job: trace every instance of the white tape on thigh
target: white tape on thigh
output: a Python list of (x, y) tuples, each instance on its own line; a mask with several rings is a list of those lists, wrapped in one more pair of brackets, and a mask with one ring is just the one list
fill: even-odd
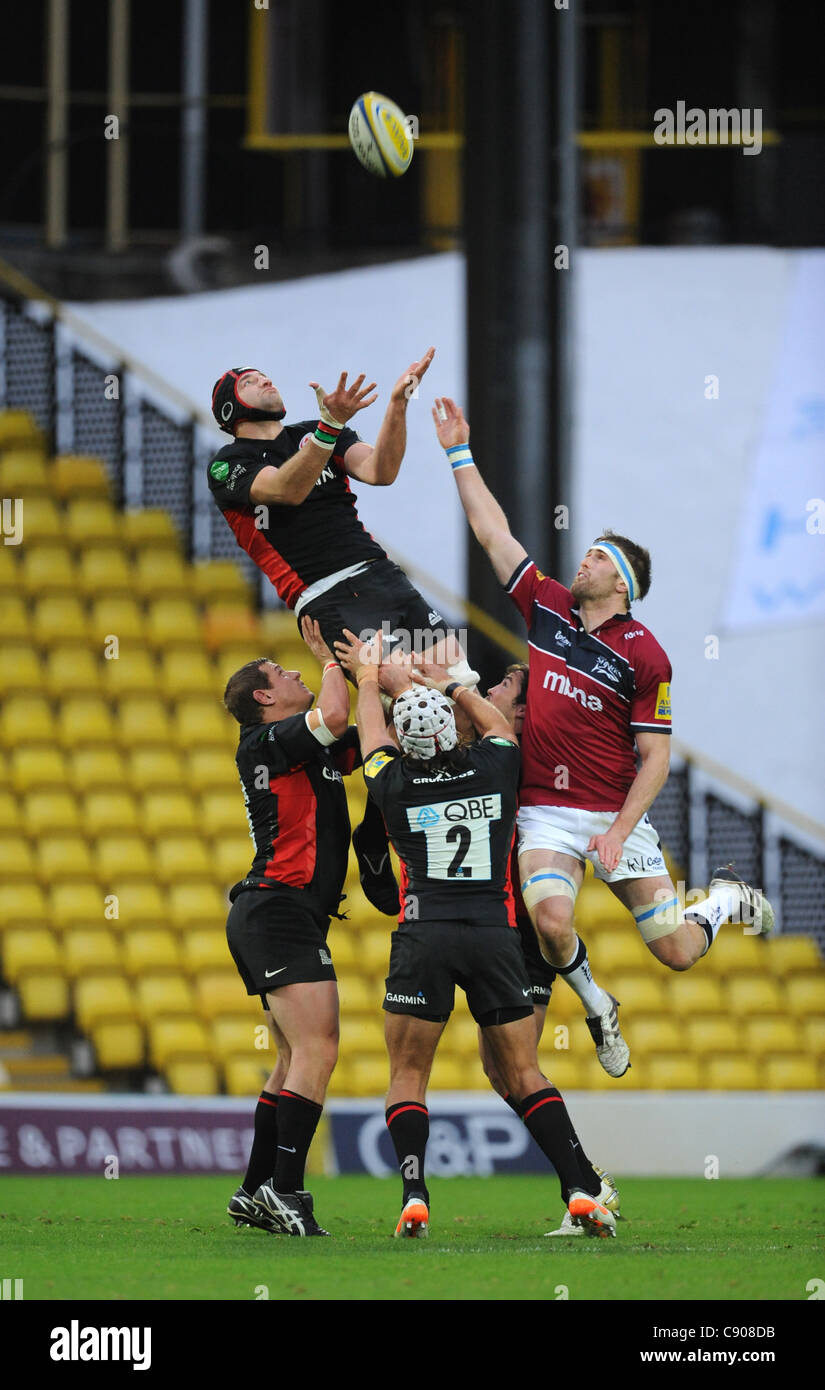
[(522, 882), (521, 887), (522, 896), (528, 911), (532, 911), (539, 902), (552, 897), (565, 896), (575, 904), (578, 890), (574, 880), (559, 870), (545, 870), (532, 875)]
[(677, 897), (673, 897), (634, 908), (633, 914), (642, 939), (647, 943), (660, 939), (675, 932), (682, 924), (684, 920), (683, 912)]

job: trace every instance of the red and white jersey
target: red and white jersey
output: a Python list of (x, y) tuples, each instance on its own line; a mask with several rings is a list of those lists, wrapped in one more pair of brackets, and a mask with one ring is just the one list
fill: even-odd
[(617, 613), (592, 632), (584, 631), (571, 591), (539, 571), (532, 560), (526, 557), (505, 587), (527, 623), (529, 648), (529, 692), (522, 740), (522, 776), (519, 799), (522, 805), (554, 805), (594, 811), (620, 811), (636, 773), (635, 735), (639, 732), (671, 733), (670, 685), (672, 670), (667, 655), (649, 631), (630, 613)]

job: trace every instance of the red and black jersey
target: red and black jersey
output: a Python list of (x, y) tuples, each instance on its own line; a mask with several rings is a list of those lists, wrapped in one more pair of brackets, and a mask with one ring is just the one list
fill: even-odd
[(361, 764), (357, 732), (354, 725), (332, 745), (324, 747), (307, 727), (305, 714), (297, 714), (273, 723), (242, 726), (236, 758), (255, 854), (251, 870), (236, 890), (289, 887), (310, 894), (314, 906), (324, 916), (337, 915), (347, 868), (351, 828), (342, 777)]
[(589, 634), (584, 628), (570, 590), (542, 574), (531, 559), (525, 558), (505, 587), (527, 623), (530, 654), (529, 696), (522, 738), (521, 804), (565, 806), (594, 811), (620, 811), (636, 773), (635, 735), (639, 732), (671, 733), (670, 661), (658, 642), (631, 612), (617, 613)]
[(209, 488), (240, 545), (267, 576), (286, 605), (292, 608), (305, 588), (319, 580), (359, 562), (386, 558), (386, 552), (366, 530), (359, 519), (343, 456), (360, 439), (352, 429), (344, 428), (328, 461), (307, 498), (299, 505), (256, 504), (248, 495), (255, 476), (268, 465), (277, 468), (293, 457), (306, 439), (314, 434), (317, 419), (285, 426), (274, 440), (241, 438), (221, 448), (208, 467)]

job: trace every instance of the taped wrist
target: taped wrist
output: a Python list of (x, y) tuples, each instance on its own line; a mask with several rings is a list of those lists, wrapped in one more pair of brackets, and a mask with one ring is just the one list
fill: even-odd
[[(313, 711), (308, 711), (305, 717), (307, 727), (314, 738), (323, 746), (329, 746), (337, 741), (336, 737), (329, 731), (325, 723), (322, 711), (318, 707)], [(317, 714), (319, 722), (318, 727), (312, 727), (309, 721), (312, 713)]]

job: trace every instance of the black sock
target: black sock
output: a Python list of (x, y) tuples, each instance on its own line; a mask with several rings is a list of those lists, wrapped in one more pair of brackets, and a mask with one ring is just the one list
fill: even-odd
[[(532, 1136), (556, 1170), (561, 1186), (562, 1198), (567, 1205), (571, 1189), (581, 1189), (596, 1197), (600, 1189), (600, 1180), (591, 1170), (592, 1177), (583, 1170), (576, 1136), (562, 1097), (555, 1087), (549, 1086), (525, 1098), (522, 1104), (522, 1118)], [(595, 1182), (595, 1190), (591, 1190)]]
[(429, 1196), (424, 1177), (424, 1161), (429, 1132), (429, 1117), (427, 1107), (419, 1102), (403, 1101), (389, 1107), (386, 1112), (386, 1121), (396, 1153), (403, 1183), (403, 1198), (404, 1204), (413, 1193), (420, 1194), (429, 1204)]
[(242, 1183), (243, 1188), (251, 1197), (258, 1188), (272, 1176), (276, 1159), (278, 1135), (278, 1095), (262, 1090), (256, 1107), (254, 1119), (254, 1136), (246, 1174)]
[(277, 1156), (273, 1178), (273, 1185), (276, 1191), (282, 1193), (293, 1193), (304, 1189), (304, 1170), (308, 1151), (322, 1112), (323, 1106), (297, 1094), (282, 1088), (278, 1100), (278, 1135)]
[(521, 1118), (522, 1112), (522, 1107), (521, 1102), (516, 1099), (512, 1094), (508, 1092), (502, 1098), (509, 1107)]

